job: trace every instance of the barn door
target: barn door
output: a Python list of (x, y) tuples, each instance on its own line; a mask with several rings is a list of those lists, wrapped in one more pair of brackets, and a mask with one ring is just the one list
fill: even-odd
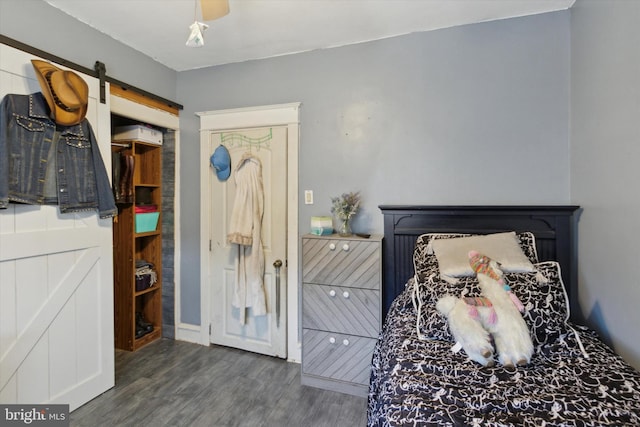
[[(61, 214), (57, 206), (36, 206), (11, 204), (7, 210), (0, 210), (0, 403), (42, 404), (46, 403), (69, 404), (72, 411), (114, 385), (113, 296), (112, 219), (100, 220), (96, 212)], [(9, 93), (27, 94), (40, 91), (30, 60), (36, 58), (32, 55), (0, 44), (0, 98)], [(96, 135), (106, 167), (110, 173), (110, 126), (109, 105), (98, 102), (99, 82), (91, 77), (83, 76), (90, 88), (88, 118)]]

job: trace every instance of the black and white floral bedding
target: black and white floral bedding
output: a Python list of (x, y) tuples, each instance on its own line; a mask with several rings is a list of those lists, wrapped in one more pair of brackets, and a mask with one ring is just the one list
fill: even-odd
[[(374, 353), (368, 405), (368, 426), (619, 426), (640, 425), (640, 374), (615, 354), (590, 330), (570, 323), (567, 303), (558, 265), (554, 262), (536, 263), (537, 272), (506, 276), (513, 289), (528, 310), (524, 315), (534, 340), (535, 350), (530, 365), (515, 368), (483, 367), (467, 358), (463, 351), (452, 353), (453, 341), (446, 326), (446, 322), (433, 307), (437, 298), (445, 293), (456, 295), (479, 292), (472, 277), (455, 284), (447, 283), (439, 279), (436, 266), (426, 253), (417, 254), (416, 280), (410, 280), (404, 292), (396, 298), (390, 309)], [(428, 242), (418, 243), (415, 252), (424, 251)]]

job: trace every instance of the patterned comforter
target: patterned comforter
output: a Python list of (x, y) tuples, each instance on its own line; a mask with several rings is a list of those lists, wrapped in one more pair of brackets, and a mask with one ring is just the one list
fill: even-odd
[(463, 352), (453, 353), (451, 341), (418, 339), (416, 328), (416, 311), (411, 301), (412, 285), (411, 281), (404, 292), (393, 303), (374, 353), (368, 405), (368, 426), (461, 426), (465, 425), (500, 426), (510, 425), (519, 426), (617, 426), (640, 425), (640, 373), (632, 368), (600, 341), (593, 331), (567, 323), (553, 342), (546, 344), (538, 350), (528, 366), (509, 369), (499, 366), (487, 368), (468, 360)]
[(440, 277), (438, 262), (432, 252), (432, 242), (436, 239), (460, 238), (466, 235), (428, 234), (419, 237), (414, 252), (414, 277), (407, 283), (406, 288), (394, 301), (387, 315), (384, 327), (374, 351), (368, 403), (368, 426), (640, 426), (640, 374), (607, 347), (592, 330), (571, 323), (568, 300), (558, 263), (551, 261), (538, 263), (534, 238), (531, 233), (519, 233), (518, 238), (523, 252), (535, 266), (535, 272), (506, 274), (505, 279), (526, 309), (522, 316), (529, 327), (534, 347), (534, 353), (529, 365), (508, 369), (502, 366), (484, 367), (468, 359), (464, 351), (452, 352), (453, 340), (446, 320), (435, 308), (436, 301), (445, 294), (457, 296), (480, 296), (476, 277), (463, 277), (451, 282)]

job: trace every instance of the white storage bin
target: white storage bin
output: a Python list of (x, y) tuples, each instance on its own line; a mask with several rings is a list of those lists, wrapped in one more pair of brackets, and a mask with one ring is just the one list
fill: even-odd
[(156, 144), (161, 146), (163, 142), (163, 135), (161, 131), (140, 125), (133, 125), (129, 126), (115, 127), (115, 132), (112, 138), (112, 141), (134, 140)]

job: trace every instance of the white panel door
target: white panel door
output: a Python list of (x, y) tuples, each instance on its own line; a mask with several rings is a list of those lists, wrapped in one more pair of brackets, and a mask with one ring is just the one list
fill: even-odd
[[(0, 210), (0, 403), (69, 404), (72, 411), (114, 385), (113, 290), (112, 219), (99, 219), (97, 212), (61, 214), (57, 206), (38, 206), (11, 204), (7, 210)], [(0, 44), (0, 98), (9, 93), (26, 94), (41, 91), (30, 60), (40, 58)], [(90, 122), (96, 135), (107, 170), (110, 176), (110, 118), (109, 105), (99, 103), (99, 81), (89, 76), (83, 76), (90, 88), (87, 118)]]
[[(221, 144), (226, 145), (231, 157), (232, 174), (227, 181), (220, 182), (211, 168), (210, 174), (211, 274), (211, 342), (263, 354), (287, 358), (286, 325), (287, 307), (286, 303), (287, 181), (287, 126), (210, 132), (209, 155)], [(236, 192), (234, 173), (239, 161), (247, 151), (261, 161), (264, 192), (264, 217), (262, 223), (262, 240), (265, 257), (264, 285), (267, 304), (267, 316), (254, 316), (251, 309), (246, 310), (246, 323), (240, 322), (240, 310), (232, 306), (232, 297), (236, 281), (236, 262), (238, 255), (238, 245), (228, 244), (226, 238)], [(283, 264), (278, 271), (274, 265), (278, 260)]]

